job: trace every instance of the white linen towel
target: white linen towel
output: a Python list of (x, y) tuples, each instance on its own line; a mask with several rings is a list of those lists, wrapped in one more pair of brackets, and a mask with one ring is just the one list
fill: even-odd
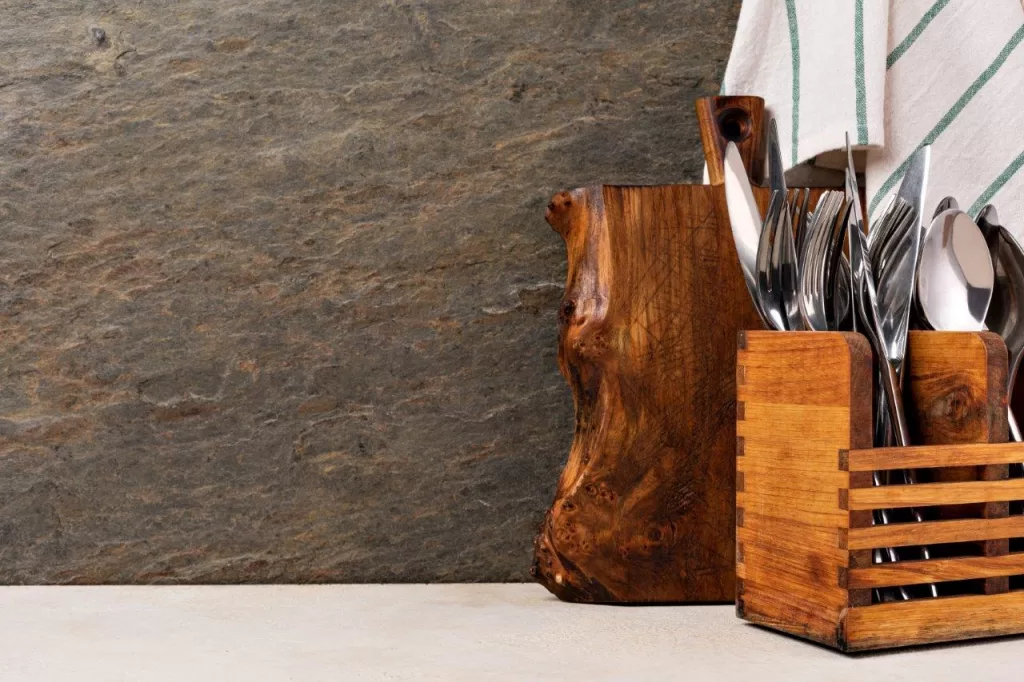
[(855, 146), (868, 149), (865, 172), (869, 219), (875, 216), (887, 197), (897, 190), (910, 155), (923, 144), (932, 144), (932, 162), (926, 201), (929, 210), (945, 196), (953, 196), (972, 217), (987, 203), (995, 204), (1002, 223), (1024, 238), (1024, 45), (1024, 9), (1018, 0), (759, 0), (744, 0), (721, 94), (762, 96), (778, 124), (787, 169), (844, 145), (846, 132)]

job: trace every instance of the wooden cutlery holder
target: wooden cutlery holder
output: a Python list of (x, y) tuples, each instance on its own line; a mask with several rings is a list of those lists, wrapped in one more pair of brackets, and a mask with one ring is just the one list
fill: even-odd
[[(1024, 631), (1024, 552), (1014, 552), (1011, 539), (1024, 537), (1024, 516), (1011, 515), (1009, 502), (1024, 499), (1024, 479), (1010, 479), (1008, 465), (1024, 461), (1024, 445), (1006, 443), (1006, 349), (999, 337), (990, 333), (911, 332), (904, 387), (913, 448), (872, 448), (872, 351), (861, 334), (749, 331), (739, 334), (737, 365), (737, 466), (736, 470), (737, 614), (746, 620), (850, 652), (1020, 633)], [(936, 584), (940, 596), (872, 604), (874, 588)], [(873, 525), (873, 510), (910, 508), (926, 511), (925, 521)], [(875, 548), (903, 548), (908, 553), (928, 545), (933, 558), (872, 564)], [(917, 470), (918, 484), (873, 486), (873, 471)]]

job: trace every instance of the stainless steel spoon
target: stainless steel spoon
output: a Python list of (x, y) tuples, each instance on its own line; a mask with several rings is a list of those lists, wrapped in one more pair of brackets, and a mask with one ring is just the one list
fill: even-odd
[[(1008, 401), (1012, 396), (1015, 380), (1024, 352), (1024, 278), (1024, 249), (1005, 227), (1001, 226), (994, 207), (988, 206), (979, 214), (978, 223), (982, 230), (994, 230), (996, 235), (995, 280), (994, 292), (985, 320), (986, 327), (1002, 336), (1007, 348), (1009, 360), (1007, 382)], [(1012, 441), (1021, 442), (1021, 432), (1010, 411), (1010, 433)]]
[(985, 320), (992, 296), (994, 284), (994, 270), (987, 243), (980, 229), (967, 214), (957, 209), (949, 209), (938, 214), (933, 220), (924, 239), (917, 277), (917, 301), (923, 320), (933, 329), (947, 331), (982, 331), (985, 327)]
[(984, 236), (989, 249), (990, 257), (994, 265), (998, 262), (999, 253), (1000, 231), (999, 219), (994, 206), (986, 204), (976, 216), (975, 221)]
[(954, 209), (958, 209), (959, 207), (958, 203), (955, 198), (951, 196), (946, 196), (938, 204), (933, 214), (933, 219), (946, 210)]

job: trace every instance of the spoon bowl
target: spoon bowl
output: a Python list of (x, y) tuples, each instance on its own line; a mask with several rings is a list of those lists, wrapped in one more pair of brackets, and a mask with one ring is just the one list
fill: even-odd
[(967, 214), (957, 209), (950, 209), (936, 214), (923, 240), (921, 257), (917, 275), (917, 299), (922, 318), (932, 329), (947, 331), (980, 331), (985, 329), (985, 321), (993, 292), (995, 276), (988, 245), (982, 232)]
[[(1021, 306), (1024, 302), (1024, 249), (1008, 230), (1000, 225), (994, 209), (987, 207), (979, 216), (979, 223), (996, 235), (994, 251), (995, 285), (993, 296), (985, 321), (988, 328), (1002, 337), (1006, 345), (1008, 354), (1007, 394), (1012, 398), (1015, 380), (1024, 352), (1024, 317)], [(1013, 440), (1020, 442), (1021, 434), (1011, 412), (1011, 432)]]

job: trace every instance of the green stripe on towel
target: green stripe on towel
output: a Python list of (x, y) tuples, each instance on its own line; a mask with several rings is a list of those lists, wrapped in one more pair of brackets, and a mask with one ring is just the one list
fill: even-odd
[(795, 0), (786, 0), (786, 6), (788, 21), (791, 50), (792, 74), (792, 165), (796, 165), (798, 161), (799, 114), (800, 98), (800, 58), (798, 29), (796, 13)]
[(863, 0), (856, 0), (855, 5), (854, 23), (855, 75), (856, 109), (857, 127), (857, 144), (866, 145), (868, 141), (864, 55), (863, 4)]
[(933, 19), (937, 16), (950, 0), (937, 0), (925, 13), (919, 21), (901, 43), (892, 50), (887, 57), (886, 64), (887, 70), (905, 53), (906, 53)]
[(1010, 163), (1010, 164), (989, 186), (974, 203), (967, 212), (974, 217), (991, 199), (1024, 165), (1024, 151)]
[[(932, 144), (951, 124), (972, 99), (999, 70), (1013, 51), (1024, 39), (1024, 24), (1013, 35), (995, 59), (978, 77), (967, 89), (935, 126), (924, 138), (914, 151), (925, 145)], [(900, 165), (886, 180), (875, 194), (868, 211), (869, 216), (873, 215), (882, 199), (887, 193), (904, 174), (910, 160), (909, 156)]]

